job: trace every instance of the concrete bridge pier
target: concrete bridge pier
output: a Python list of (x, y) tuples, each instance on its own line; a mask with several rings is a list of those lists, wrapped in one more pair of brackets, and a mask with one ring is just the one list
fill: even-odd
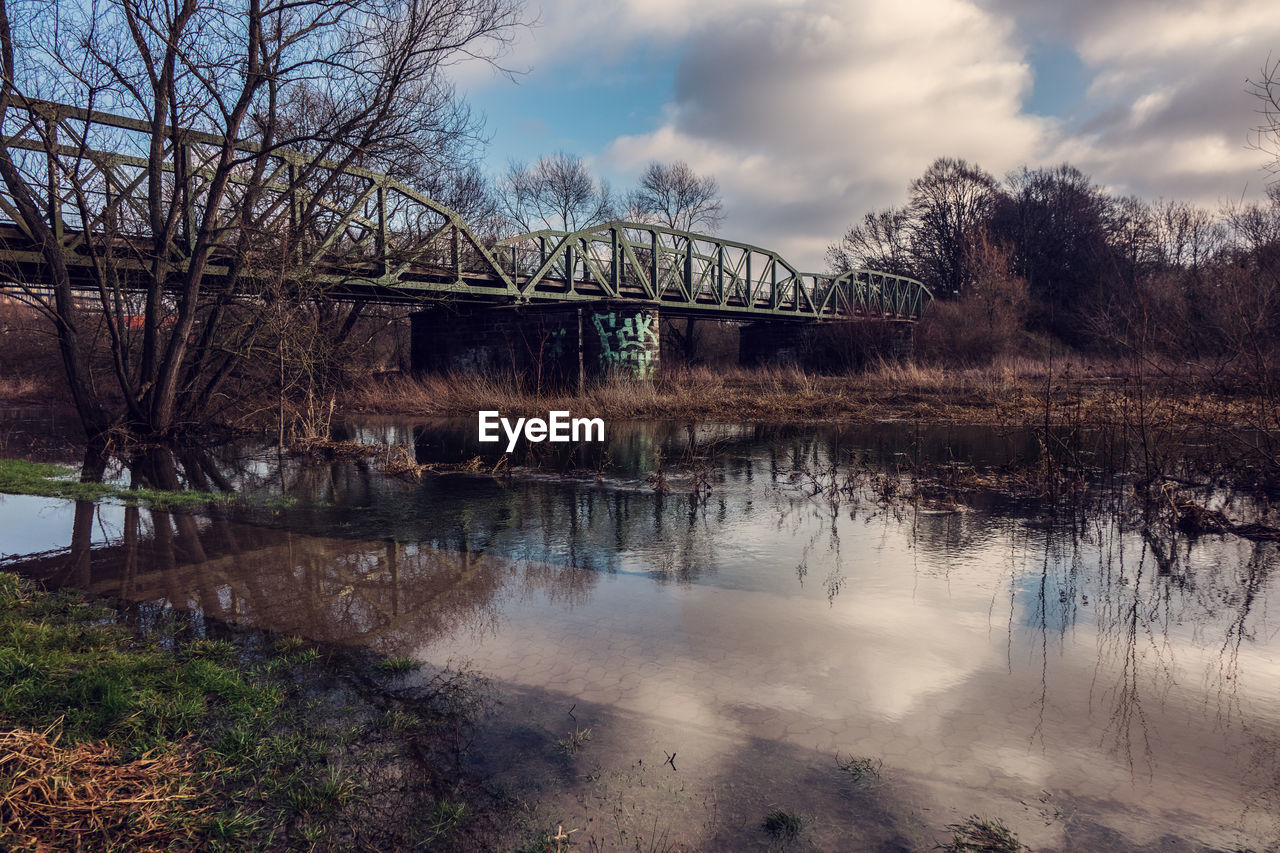
[(739, 364), (745, 367), (776, 366), (801, 366), (807, 346), (808, 327), (804, 324), (782, 321), (758, 321), (742, 325), (739, 331)]
[(624, 300), (593, 300), (490, 307), (441, 306), (411, 314), (411, 367), (416, 371), (484, 373), (516, 376), (529, 384), (570, 386), (582, 381), (611, 377), (645, 380), (655, 376), (659, 363), (659, 314), (656, 306)]
[(746, 324), (740, 328), (739, 359), (742, 366), (796, 366), (814, 370), (846, 371), (859, 369), (878, 360), (903, 361), (910, 357), (914, 343), (914, 323), (905, 321), (860, 318), (811, 323), (769, 320)]

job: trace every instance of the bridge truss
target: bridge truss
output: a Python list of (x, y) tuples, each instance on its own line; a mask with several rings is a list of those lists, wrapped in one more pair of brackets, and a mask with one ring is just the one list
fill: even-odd
[(589, 299), (614, 298), (653, 301), (672, 313), (717, 314), (728, 317), (763, 316), (809, 320), (864, 317), (916, 320), (931, 298), (926, 287), (913, 279), (867, 270), (855, 270), (836, 275), (800, 272), (776, 252), (727, 239), (639, 223), (615, 221), (573, 232), (549, 230), (524, 234), (502, 241), (497, 248), (500, 259), (527, 298)]
[[(206, 283), (227, 293), (256, 295), (264, 282), (283, 280), (336, 297), (408, 302), (433, 297), (494, 303), (619, 299), (657, 304), (665, 313), (747, 319), (764, 317), (805, 320), (875, 317), (916, 320), (932, 297), (919, 281), (869, 270), (855, 270), (836, 275), (800, 272), (777, 253), (744, 243), (651, 225), (617, 221), (571, 232), (543, 230), (495, 242), (480, 238), (457, 213), (385, 174), (299, 152), (167, 126), (158, 138), (149, 122), (50, 102), (35, 101), (9, 106), (2, 142), (52, 227), (57, 251), (78, 289), (101, 293), (107, 276), (121, 291), (140, 286), (160, 260), (180, 272), (199, 259)], [(10, 282), (37, 285), (49, 262), (48, 249), (25, 223), (17, 200), (0, 184), (0, 269)], [(158, 223), (153, 193), (169, 193), (172, 216)], [(226, 176), (226, 190), (213, 206), (209, 189)], [(213, 234), (201, 254), (195, 234)]]

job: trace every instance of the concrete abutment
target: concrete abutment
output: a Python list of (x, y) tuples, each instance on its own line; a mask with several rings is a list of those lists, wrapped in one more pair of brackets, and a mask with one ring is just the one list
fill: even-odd
[(541, 385), (571, 385), (579, 381), (615, 376), (643, 380), (655, 376), (660, 360), (660, 322), (657, 307), (625, 301), (602, 300), (589, 302), (465, 308), (444, 305), (411, 315), (411, 361), (414, 371), (485, 373), (516, 376)]
[[(492, 307), (443, 305), (411, 315), (411, 358), (414, 371), (453, 372), (515, 376), (540, 387), (571, 387), (579, 382), (614, 377), (641, 380), (653, 379), (662, 361), (662, 324), (689, 321), (662, 316), (659, 306), (627, 300), (594, 300)], [(857, 369), (880, 360), (903, 361), (911, 355), (915, 323), (865, 318), (814, 323), (772, 318), (743, 324), (711, 318), (700, 323), (725, 325), (724, 333), (737, 335), (737, 362), (744, 366), (796, 366), (811, 370), (838, 372)], [(687, 326), (685, 336), (695, 332)]]

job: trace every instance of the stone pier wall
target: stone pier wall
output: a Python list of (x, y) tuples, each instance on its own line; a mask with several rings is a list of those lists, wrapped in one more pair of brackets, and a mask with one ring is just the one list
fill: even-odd
[[(411, 357), (414, 371), (459, 372), (513, 376), (540, 385), (572, 385), (578, 380), (579, 346), (585, 380), (614, 376), (650, 380), (657, 371), (660, 356), (659, 317), (656, 307), (627, 302), (595, 301), (583, 303), (560, 303), (463, 309), (446, 305), (413, 314), (411, 318)], [(579, 342), (580, 319), (583, 338)]]
[[(655, 377), (661, 359), (659, 306), (620, 299), (494, 307), (439, 306), (413, 314), (411, 320), (411, 361), (415, 371), (454, 372), (514, 376), (541, 387), (575, 385), (578, 379), (580, 350), (584, 380), (616, 376), (643, 380)], [(745, 324), (739, 328), (738, 357), (743, 366), (798, 366), (806, 369), (839, 372), (859, 369), (880, 360), (901, 361), (911, 357), (915, 325), (909, 322), (859, 319), (813, 323), (769, 319)]]

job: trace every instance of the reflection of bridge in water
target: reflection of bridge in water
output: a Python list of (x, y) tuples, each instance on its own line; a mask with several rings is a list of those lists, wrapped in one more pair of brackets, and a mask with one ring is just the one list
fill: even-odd
[[(512, 481), (453, 474), (411, 484), (382, 475), (370, 461), (323, 463), (284, 460), (285, 469), (253, 473), (255, 453), (227, 461), (189, 452), (174, 457), (156, 449), (134, 463), (131, 475), (137, 486), (231, 488), (252, 494), (266, 482), (301, 500), (302, 506), (281, 510), (213, 508), (207, 516), (78, 502), (73, 509), (67, 547), (53, 552), (9, 557), (3, 566), (52, 584), (135, 601), (160, 602), (222, 622), (239, 621), (326, 641), (363, 643), (391, 652), (492, 622), (503, 595), (536, 590), (554, 600), (586, 602), (603, 576), (638, 573), (660, 583), (713, 583), (722, 561), (716, 553), (732, 541), (732, 532), (751, 514), (779, 520), (797, 511), (785, 489), (793, 474), (809, 463), (837, 458), (839, 434), (763, 427), (694, 427), (668, 424), (619, 426), (607, 447), (583, 444), (576, 455), (538, 460), (549, 468), (578, 471), (578, 482)], [(362, 430), (358, 437), (412, 440), (422, 461), (470, 458), (477, 449), (471, 429)], [(716, 457), (711, 496), (686, 494), (680, 475), (709, 455)], [(935, 516), (922, 522), (927, 541), (952, 542), (964, 518)], [(674, 491), (664, 495), (643, 479), (656, 463), (664, 465)], [(894, 434), (874, 457), (889, 460), (911, 439)], [(783, 567), (779, 583), (794, 584), (794, 575)], [(825, 546), (812, 552), (816, 570)], [(13, 498), (15, 510), (34, 498)]]
[[(981, 792), (1018, 760), (1030, 761), (1032, 796), (1052, 771), (1054, 804), (1105, 803), (1121, 828), (1145, 812), (1160, 835), (1171, 831), (1167, 803), (1198, 805), (1187, 826), (1246, 808), (1254, 825), (1279, 814), (1271, 607), (1277, 553), (1272, 544), (1208, 537), (1171, 540), (1156, 560), (1139, 521), (1102, 506), (1048, 515), (1042, 505), (1010, 500), (995, 511), (946, 512), (874, 500), (837, 504), (809, 487), (854, 450), (872, 472), (890, 471), (901, 454), (999, 465), (1037, 446), (1035, 435), (943, 428), (911, 435), (897, 426), (848, 430), (689, 429), (672, 425), (618, 433), (602, 480), (495, 479), (450, 474), (411, 484), (381, 475), (374, 462), (286, 463), (279, 471), (252, 449), (218, 468), (225, 482), (250, 493), (267, 481), (295, 496), (331, 504), (270, 511), (218, 509), (208, 517), (81, 504), (67, 517), (71, 548), (8, 560), (4, 568), (99, 592), (195, 610), (207, 616), (441, 661), (480, 655), (478, 669), (510, 685), (540, 687), (533, 703), (505, 713), (527, 732), (528, 720), (559, 737), (565, 710), (595, 703), (628, 720), (613, 743), (625, 744), (652, 721), (695, 710), (756, 767), (777, 765), (776, 741), (818, 748), (827, 773), (835, 747), (883, 757), (886, 766)], [(656, 458), (695, 460), (715, 447), (710, 497), (657, 493), (639, 477)], [(420, 459), (466, 458), (470, 431), (387, 424), (381, 437), (420, 447)], [(29, 518), (37, 498), (6, 498), (0, 510)], [(1084, 849), (1112, 848), (1111, 838), (1082, 831)], [(178, 459), (185, 481), (199, 484), (198, 464)], [(163, 464), (133, 470), (162, 486)], [(685, 729), (667, 727), (651, 745), (664, 746)], [(743, 747), (722, 735), (746, 731)], [(564, 459), (564, 469), (599, 459)], [(608, 717), (589, 717), (600, 734)]]
[[(905, 334), (932, 297), (919, 281), (868, 269), (829, 274), (802, 272), (776, 252), (738, 241), (640, 223), (615, 221), (570, 232), (549, 230), (519, 235), (494, 243), (479, 238), (457, 213), (386, 175), (239, 141), (232, 150), (240, 160), (221, 210), (201, 210), (226, 145), (223, 138), (185, 129), (168, 129), (164, 140), (161, 181), (181, 180), (195, 192), (178, 213), (177, 233), (195, 233), (190, 218), (216, 216), (227, 224), (208, 258), (205, 282), (210, 289), (254, 294), (258, 289), (253, 263), (245, 264), (243, 238), (276, 240), (275, 259), (291, 258), (293, 276), (338, 298), (394, 302), (433, 301), (450, 307), (446, 319), (425, 313), (418, 325), (416, 363), (430, 367), (441, 356), (449, 366), (485, 366), (500, 356), (512, 330), (566, 344), (570, 337), (602, 369), (646, 373), (655, 363), (660, 317), (706, 317), (756, 323), (743, 336), (747, 360), (762, 360), (796, 345), (800, 332), (786, 327), (833, 321), (885, 321)], [(148, 212), (152, 130), (148, 122), (47, 102), (10, 105), (3, 136), (16, 165), (43, 197), (58, 245), (46, 248), (25, 226), (9, 193), (0, 191), (0, 264), (11, 279), (36, 284), (47, 279), (51, 251), (65, 264), (75, 287), (97, 295), (105, 266), (124, 288), (140, 286), (158, 251)], [(182, 239), (170, 242), (176, 270), (190, 263), (193, 245)]]

